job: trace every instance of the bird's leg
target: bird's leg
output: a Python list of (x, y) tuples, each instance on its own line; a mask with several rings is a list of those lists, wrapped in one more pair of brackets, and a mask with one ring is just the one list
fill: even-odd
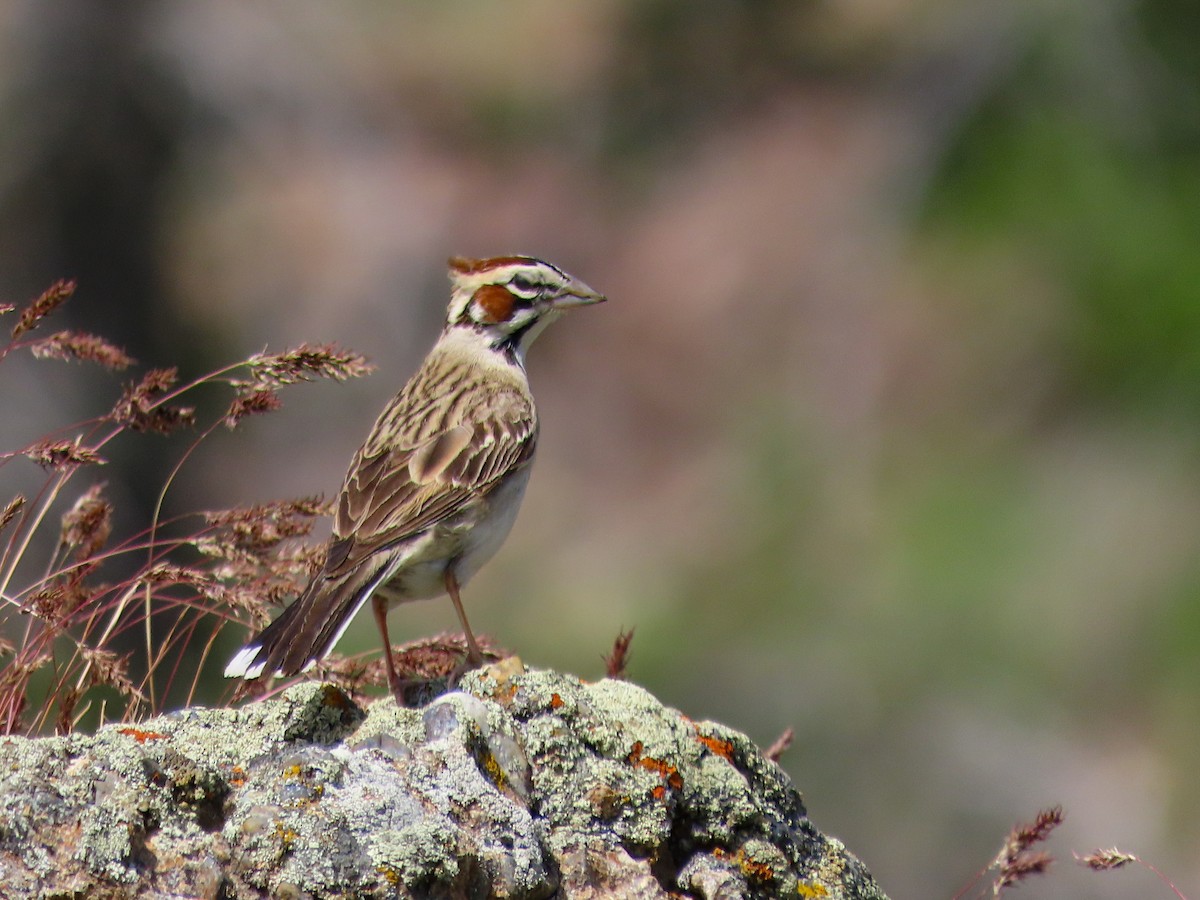
[(405, 705), (401, 685), (395, 667), (387, 624), (388, 603), (385, 598), (376, 593), (371, 599), (372, 607), (377, 624), (383, 640), (386, 668), (389, 687), (397, 703), (401, 706)]
[(468, 660), (471, 666), (476, 668), (482, 666), (484, 662), (484, 658), (469, 625), (459, 593), (459, 586), (452, 566), (447, 566), (445, 573), (445, 583), (446, 589), (452, 601), (461, 624), (468, 647)]

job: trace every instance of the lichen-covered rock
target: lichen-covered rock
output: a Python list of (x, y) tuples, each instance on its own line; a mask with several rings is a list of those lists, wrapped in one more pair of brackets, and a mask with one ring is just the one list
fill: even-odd
[(528, 671), (510, 676), (482, 671), (464, 677), (460, 689), (421, 709), (400, 709), (390, 700), (375, 702), (365, 713), (335, 688), (315, 683), (292, 688), (279, 699), (230, 710), (189, 709), (133, 727), (109, 726), (94, 736), (0, 740), (0, 892), (4, 897), (399, 898), (664, 898), (813, 897), (873, 900), (884, 896), (857, 859), (812, 827), (791, 781), (743, 735), (713, 723), (691, 721), (632, 684), (613, 680), (589, 684), (552, 672)]

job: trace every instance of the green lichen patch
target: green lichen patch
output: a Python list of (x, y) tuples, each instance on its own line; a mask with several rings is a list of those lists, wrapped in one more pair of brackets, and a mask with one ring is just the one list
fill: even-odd
[(404, 709), (387, 698), (362, 711), (338, 690), (322, 684), (300, 684), (274, 699), (231, 710), (190, 709), (133, 726), (109, 726), (93, 736), (0, 740), (0, 849), (6, 897), (201, 897), (392, 898), (470, 896), (533, 898), (576, 895), (641, 897), (798, 896), (875, 900), (883, 896), (858, 861), (812, 825), (790, 780), (743, 735), (714, 723), (692, 721), (633, 684), (609, 680), (591, 683), (555, 673), (514, 667), (503, 675), (470, 673), (457, 690), (420, 709)]

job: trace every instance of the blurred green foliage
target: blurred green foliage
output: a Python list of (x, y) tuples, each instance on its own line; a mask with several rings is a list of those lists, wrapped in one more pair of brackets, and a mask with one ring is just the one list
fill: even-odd
[[(922, 230), (946, 253), (961, 254), (963, 268), (998, 255), (1023, 262), (1004, 271), (1025, 271), (988, 294), (995, 299), (1010, 291), (1015, 301), (1048, 283), (1065, 319), (1056, 329), (1057, 380), (1044, 421), (1054, 433), (1063, 423), (1130, 435), (1125, 443), (1160, 447), (1159, 473), (1177, 495), (1191, 497), (1200, 482), (1200, 123), (1200, 5), (1182, 0), (1147, 0), (1130, 4), (1072, 4), (1048, 13), (1009, 71), (991, 84), (947, 146), (922, 209)], [(1019, 640), (1007, 642), (1010, 670), (1037, 681), (1055, 655), (1064, 671), (1049, 683), (1083, 728), (1103, 733), (1103, 723), (1123, 722), (1174, 761), (1167, 779), (1175, 826), (1191, 820), (1200, 791), (1191, 771), (1200, 724), (1195, 698), (1200, 688), (1200, 564), (1161, 570), (1125, 602), (1139, 613), (1103, 622), (1111, 606), (1075, 606), (1075, 623), (1055, 623), (1053, 608), (1062, 598), (1047, 596), (1048, 620), (1031, 619), (1027, 645), (1040, 651), (1022, 659)], [(1177, 524), (1184, 542), (1194, 541), (1194, 517), (1180, 518), (1164, 502), (1161, 521)], [(976, 530), (960, 522), (941, 528), (932, 521), (935, 546)], [(980, 520), (1003, 521), (1009, 498), (976, 510)], [(1034, 433), (1022, 453), (1031, 458), (1048, 437)], [(1071, 645), (1073, 633), (1098, 646)], [(979, 597), (979, 582), (958, 587)], [(1128, 485), (1111, 483), (1112, 494), (1120, 495)]]
[(1070, 340), (1065, 350), (1067, 393), (1089, 403), (1153, 407), (1200, 420), (1200, 158), (1200, 64), (1189, 36), (1200, 33), (1198, 7), (1175, 0), (1153, 0), (1132, 8), (1082, 3), (1047, 21), (1008, 74), (991, 86), (952, 141), (927, 197), (925, 225), (969, 254), (973, 246), (1001, 247), (1040, 266), (1065, 291), (1071, 321), (1062, 331)]

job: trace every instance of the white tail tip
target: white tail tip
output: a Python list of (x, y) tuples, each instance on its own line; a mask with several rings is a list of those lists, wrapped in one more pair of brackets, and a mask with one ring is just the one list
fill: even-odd
[(250, 645), (240, 650), (230, 661), (223, 672), (226, 678), (242, 678), (248, 680), (252, 680), (261, 676), (265, 666), (265, 661), (255, 662), (262, 649), (260, 645)]

